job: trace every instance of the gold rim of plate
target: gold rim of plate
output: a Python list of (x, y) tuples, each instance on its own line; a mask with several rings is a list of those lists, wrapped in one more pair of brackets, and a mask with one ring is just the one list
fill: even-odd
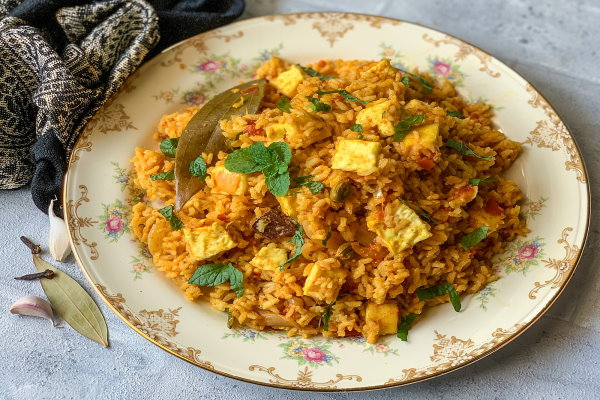
[[(137, 327), (117, 308), (99, 283), (94, 281), (80, 255), (76, 243), (87, 242), (76, 231), (75, 225), (69, 222), (74, 216), (68, 205), (70, 200), (68, 196), (69, 192), (71, 166), (78, 158), (76, 149), (89, 151), (91, 143), (85, 143), (84, 132), (78, 137), (69, 160), (69, 169), (66, 174), (63, 189), (63, 203), (71, 247), (76, 261), (84, 275), (109, 308), (137, 333), (155, 345), (185, 361), (217, 374), (246, 382), (272, 387), (306, 391), (328, 392), (361, 391), (388, 388), (410, 384), (434, 378), (474, 363), (505, 346), (519, 336), (541, 318), (562, 293), (570, 280), (578, 265), (587, 241), (589, 231), (591, 202), (588, 175), (579, 147), (564, 120), (556, 110), (535, 87), (517, 72), (489, 53), (468, 42), (446, 33), (420, 24), (391, 18), (359, 13), (317, 12), (302, 12), (296, 13), (257, 17), (239, 21), (222, 28), (202, 33), (182, 41), (164, 50), (160, 55), (171, 52), (190, 44), (191, 40), (216, 37), (223, 28), (242, 27), (247, 24), (258, 23), (282, 19), (285, 26), (303, 18), (319, 20), (333, 15), (340, 20), (352, 19), (370, 22), (372, 27), (384, 23), (413, 25), (446, 37), (476, 53), (481, 57), (487, 57), (489, 62), (493, 62), (502, 66), (528, 84), (537, 98), (549, 108), (549, 112), (555, 115), (566, 128), (566, 132), (574, 145), (574, 152), (580, 164), (578, 171), (578, 180), (585, 184), (586, 196), (586, 217), (582, 240), (573, 246), (576, 250), (573, 266), (562, 280), (558, 289), (542, 308), (528, 323), (515, 325), (515, 330), (504, 335), (501, 340), (493, 343), (490, 348), (485, 350), (464, 362), (444, 368), (438, 371), (411, 376), (410, 371), (404, 380), (371, 386), (365, 382), (364, 386), (338, 388), (333, 385), (343, 379), (362, 382), (361, 376), (336, 374), (331, 382), (313, 383), (308, 368), (303, 370), (310, 375), (302, 382), (302, 372), (298, 366), (298, 380), (280, 378), (275, 369), (253, 365), (249, 367), (250, 371), (257, 369), (268, 373), (272, 379), (262, 381), (236, 375), (215, 369), (210, 362), (195, 361), (175, 350), (159, 342)], [(332, 44), (338, 39), (332, 36), (326, 39)], [(94, 252), (96, 242), (87, 246)], [(581, 231), (581, 227), (576, 227), (576, 233)], [(321, 32), (325, 39), (328, 34)], [(117, 97), (121, 91), (112, 96)], [(318, 29), (315, 22), (314, 29)]]

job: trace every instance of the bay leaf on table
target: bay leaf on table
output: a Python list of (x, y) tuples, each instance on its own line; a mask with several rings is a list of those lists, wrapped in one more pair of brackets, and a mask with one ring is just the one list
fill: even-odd
[(235, 115), (253, 114), (257, 111), (264, 96), (266, 82), (263, 78), (245, 83), (229, 89), (215, 96), (202, 107), (187, 124), (178, 142), (175, 161), (176, 210), (181, 209), (189, 199), (203, 187), (205, 181), (193, 176), (190, 171), (190, 164), (203, 153), (217, 153), (228, 148), (226, 139), (222, 134), (219, 121)]
[(109, 346), (108, 337), (108, 329), (102, 313), (92, 298), (83, 287), (65, 272), (56, 268), (42, 259), (34, 253), (33, 257), (34, 265), (39, 272), (49, 269), (55, 273), (53, 279), (41, 279), (40, 281), (43, 289), (53, 308), (61, 318), (82, 335), (100, 344), (105, 347)]

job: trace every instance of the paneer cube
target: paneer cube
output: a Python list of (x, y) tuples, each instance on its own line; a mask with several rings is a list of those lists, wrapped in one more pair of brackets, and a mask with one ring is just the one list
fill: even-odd
[(378, 325), (379, 328), (378, 335), (395, 334), (397, 331), (399, 310), (397, 304), (393, 303), (376, 304), (376, 303), (369, 301), (367, 304), (365, 318), (366, 322), (373, 322)]
[(383, 80), (387, 78), (393, 78), (399, 70), (392, 66), (389, 59), (382, 59), (371, 66), (360, 74), (361, 78), (364, 79), (369, 80), (373, 78), (378, 78), (379, 80)]
[(389, 215), (377, 212), (370, 212), (366, 218), (368, 228), (377, 234), (380, 239), (395, 256), (404, 250), (413, 246), (417, 243), (432, 236), (429, 225), (422, 221), (420, 217), (409, 207), (399, 202), (398, 205), (392, 208)]
[(278, 196), (280, 197), (276, 197), (276, 198), (280, 205), (283, 213), (292, 218), (296, 218), (297, 216), (296, 203), (296, 197), (294, 196)]
[(272, 243), (262, 248), (259, 251), (250, 262), (250, 264), (258, 268), (269, 271), (274, 271), (287, 261), (288, 257), (287, 250), (278, 247)]
[(228, 171), (224, 166), (217, 166), (211, 169), (210, 174), (213, 184), (213, 189), (215, 192), (228, 194), (239, 195), (245, 194), (248, 188), (247, 176), (244, 174), (236, 173)]
[(330, 303), (335, 301), (342, 286), (345, 282), (348, 272), (342, 268), (340, 262), (333, 258), (321, 260), (307, 266), (304, 273), (307, 277), (303, 289), (304, 295), (309, 296), (320, 302)]
[(438, 153), (439, 148), (438, 144), (439, 130), (439, 125), (436, 123), (416, 127), (407, 135), (401, 143), (402, 153), (406, 155), (415, 156), (428, 156), (434, 153)]
[(392, 102), (389, 100), (381, 99), (377, 101), (369, 103), (366, 108), (357, 113), (355, 122), (362, 125), (364, 128), (377, 127), (380, 133), (385, 136), (392, 136), (394, 133), (394, 126), (391, 120), (389, 119), (388, 110), (391, 106)]
[(380, 142), (372, 142), (360, 140), (353, 140), (345, 139), (338, 142), (332, 159), (332, 168), (335, 169), (360, 173), (370, 173), (376, 166), (381, 147)]
[(294, 65), (286, 71), (280, 74), (275, 78), (270, 83), (277, 88), (279, 92), (286, 96), (291, 98), (291, 97), (295, 96), (297, 87), (299, 84), (305, 77), (303, 71), (299, 67)]
[(183, 228), (183, 231), (189, 250), (197, 260), (204, 260), (212, 257), (220, 253), (236, 247), (236, 244), (221, 223), (215, 222), (211, 225), (198, 228)]
[(265, 128), (267, 137), (271, 142), (284, 140), (294, 149), (306, 147), (318, 141), (331, 136), (331, 127), (327, 125), (324, 121), (319, 118), (302, 111), (298, 111), (293, 113), (286, 113), (284, 117), (284, 122), (270, 125)]

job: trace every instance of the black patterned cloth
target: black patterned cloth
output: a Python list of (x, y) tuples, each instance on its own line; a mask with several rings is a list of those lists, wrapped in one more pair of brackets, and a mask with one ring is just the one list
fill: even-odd
[(0, 0), (0, 189), (12, 189), (21, 187), (31, 182), (32, 199), (39, 209), (46, 212), (51, 199), (60, 197), (67, 159), (78, 135), (94, 113), (124, 82), (144, 60), (168, 46), (193, 35), (231, 22), (243, 12), (244, 0), (112, 0), (100, 1), (64, 0)]

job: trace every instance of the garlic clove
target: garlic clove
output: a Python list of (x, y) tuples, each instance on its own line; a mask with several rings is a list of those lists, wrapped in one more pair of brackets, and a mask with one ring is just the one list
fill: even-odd
[(50, 203), (48, 214), (50, 223), (49, 240), (49, 250), (54, 259), (61, 262), (65, 260), (67, 256), (71, 253), (71, 249), (65, 221), (54, 214), (53, 208), (54, 198)]
[(47, 319), (54, 323), (53, 318), (53, 313), (52, 309), (50, 305), (47, 301), (42, 298), (35, 296), (26, 296), (19, 299), (10, 307), (9, 311), (14, 314), (17, 314), (29, 316), (39, 317)]

